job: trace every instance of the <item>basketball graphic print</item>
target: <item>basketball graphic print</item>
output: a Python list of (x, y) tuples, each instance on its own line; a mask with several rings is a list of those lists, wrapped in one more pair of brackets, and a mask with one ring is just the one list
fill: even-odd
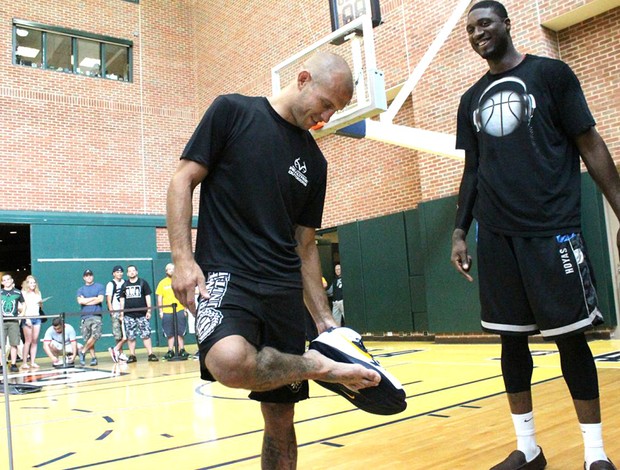
[(530, 123), (535, 107), (535, 101), (533, 96), (527, 93), (526, 85), (520, 80), (514, 77), (507, 77), (491, 84), (482, 94), (479, 102), (479, 106), (474, 113), (474, 121), (477, 131), (496, 137), (504, 137), (511, 134), (523, 123)]
[(509, 135), (521, 124), (522, 120), (524, 105), (522, 96), (512, 91), (501, 91), (487, 100), (480, 109), (480, 119), (482, 128), (489, 134), (498, 137)]

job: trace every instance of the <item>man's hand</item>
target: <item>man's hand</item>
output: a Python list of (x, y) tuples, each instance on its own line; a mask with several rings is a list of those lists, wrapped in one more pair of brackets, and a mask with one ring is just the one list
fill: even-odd
[(176, 262), (174, 272), (172, 278), (172, 287), (176, 297), (182, 305), (185, 305), (194, 316), (196, 312), (196, 302), (195, 293), (197, 288), (201, 297), (205, 298), (209, 298), (206, 286), (206, 280), (202, 270), (194, 260), (184, 262)]
[(452, 246), (451, 261), (457, 271), (467, 279), (468, 281), (473, 282), (473, 278), (469, 273), (472, 263), (472, 258), (468, 254), (466, 238), (466, 233), (461, 229), (456, 229), (454, 230), (452, 238)]

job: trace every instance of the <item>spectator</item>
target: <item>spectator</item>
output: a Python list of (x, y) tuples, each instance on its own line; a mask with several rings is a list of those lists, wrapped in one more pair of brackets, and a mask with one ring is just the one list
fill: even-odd
[(102, 305), (104, 298), (104, 288), (102, 284), (94, 282), (94, 275), (92, 270), (88, 269), (83, 272), (84, 285), (79, 288), (77, 292), (77, 301), (81, 308), (81, 331), (83, 339), (85, 343), (80, 356), (80, 364), (85, 366), (85, 355), (89, 350), (91, 358), (90, 365), (94, 366), (98, 365), (95, 350), (95, 343), (101, 337), (102, 329)]
[[(130, 354), (127, 361), (129, 363), (133, 363), (137, 361), (135, 353), (136, 337), (140, 336), (147, 351), (148, 355), (148, 361), (154, 362), (158, 360), (157, 356), (153, 353), (151, 341), (151, 330), (150, 323), (152, 302), (151, 297), (152, 292), (148, 283), (144, 280), (138, 277), (138, 271), (135, 265), (128, 265), (127, 270), (128, 279), (125, 283), (121, 292), (121, 306)], [(134, 309), (142, 309), (140, 310), (130, 311)], [(131, 310), (126, 313), (125, 310)]]
[(344, 315), (343, 296), (341, 272), (341, 264), (335, 264), (334, 271), (336, 276), (331, 285), (327, 291), (327, 295), (332, 299), (332, 314), (337, 325), (340, 326), (344, 326)]
[(112, 274), (113, 278), (106, 285), (106, 295), (107, 307), (110, 312), (113, 336), (116, 343), (114, 347), (108, 348), (113, 362), (123, 361), (127, 361), (128, 357), (124, 354), (122, 349), (123, 345), (126, 341), (126, 337), (123, 325), (122, 317), (120, 296), (125, 282), (123, 278), (124, 271), (121, 265), (116, 265), (113, 269)]
[[(14, 278), (9, 274), (2, 274), (2, 289), (0, 292), (0, 300), (2, 311), (4, 318), (4, 328), (3, 335), (8, 337), (10, 348), (10, 372), (18, 372), (19, 370), (16, 365), (17, 353), (17, 347), (20, 341), (20, 332), (19, 321), (8, 319), (18, 317), (24, 308), (24, 299), (21, 292), (15, 288)], [(0, 371), (2, 370), (3, 364), (0, 364)]]
[[(43, 299), (36, 279), (33, 275), (28, 275), (22, 284), (22, 295), (24, 299), (25, 307), (22, 314), (25, 318), (21, 323), (24, 335), (23, 362), (22, 369), (36, 369), (40, 366), (35, 362), (38, 346), (39, 337), (42, 321), (39, 317)], [(30, 364), (27, 363), (29, 358)]]
[(61, 318), (54, 318), (50, 327), (45, 331), (43, 342), (43, 348), (48, 357), (52, 360), (53, 366), (59, 366), (64, 365), (62, 358), (64, 350), (68, 364), (73, 364), (78, 354), (82, 349), (82, 345), (77, 342), (75, 329), (69, 324), (64, 324), (64, 335), (63, 332), (63, 323)]
[[(184, 337), (187, 327), (187, 313), (184, 306), (178, 301), (172, 289), (171, 283), (171, 279), (174, 272), (174, 264), (168, 263), (165, 268), (166, 276), (158, 284), (156, 289), (157, 303), (160, 308), (159, 312), (162, 323), (162, 328), (164, 335), (167, 339), (168, 347), (168, 351), (164, 357), (171, 360), (175, 355), (174, 350), (175, 328), (179, 351), (179, 357), (186, 358), (190, 355), (184, 350)], [(173, 314), (173, 308), (167, 305), (176, 304), (176, 320)]]

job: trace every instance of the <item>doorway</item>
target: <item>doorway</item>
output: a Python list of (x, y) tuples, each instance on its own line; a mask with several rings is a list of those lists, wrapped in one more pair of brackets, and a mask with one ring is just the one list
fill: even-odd
[(0, 224), (0, 272), (11, 274), (15, 282), (16, 287), (20, 288), (21, 284), (25, 279), (27, 275), (31, 274), (31, 255), (30, 232), (30, 225), (22, 224)]

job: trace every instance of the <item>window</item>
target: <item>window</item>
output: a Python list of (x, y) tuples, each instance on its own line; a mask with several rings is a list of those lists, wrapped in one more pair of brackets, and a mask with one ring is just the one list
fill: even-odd
[(101, 65), (100, 44), (94, 41), (83, 39), (77, 39), (77, 64), (76, 73), (90, 76), (101, 77)]
[(72, 42), (71, 37), (63, 35), (51, 33), (46, 33), (46, 42), (47, 46), (46, 51), (46, 68), (59, 71), (68, 72), (72, 72), (73, 69), (71, 61), (72, 53)]
[(20, 20), (14, 20), (13, 28), (14, 32), (14, 64), (19, 65), (77, 74), (93, 77), (99, 77), (119, 81), (132, 81), (132, 42), (83, 32), (48, 26)]
[(42, 48), (42, 33), (39, 31), (15, 27), (16, 46), (15, 49), (15, 62), (21, 65), (41, 68), (43, 59)]

